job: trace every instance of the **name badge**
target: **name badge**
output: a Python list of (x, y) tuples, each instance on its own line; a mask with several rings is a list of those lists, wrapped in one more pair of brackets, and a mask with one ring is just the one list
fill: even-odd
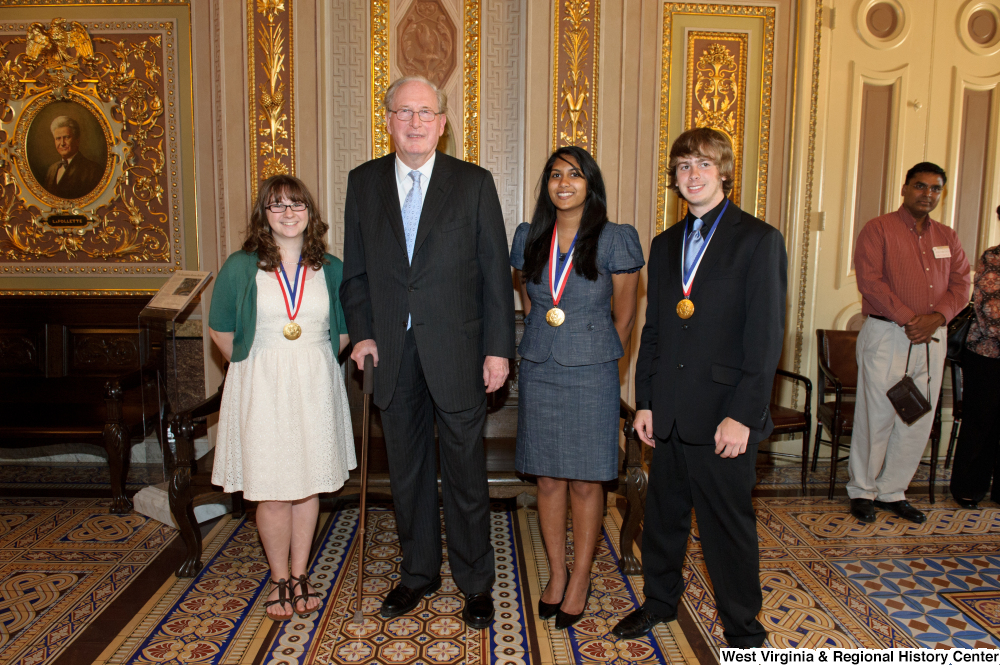
[(933, 247), (933, 253), (936, 259), (949, 258), (952, 256), (950, 246), (947, 245), (943, 246), (937, 246)]

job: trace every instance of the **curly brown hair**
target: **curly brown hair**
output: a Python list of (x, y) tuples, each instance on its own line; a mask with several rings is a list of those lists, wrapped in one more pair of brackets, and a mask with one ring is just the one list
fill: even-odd
[(323, 220), (313, 198), (304, 184), (297, 178), (287, 175), (276, 175), (266, 180), (260, 187), (247, 228), (247, 236), (243, 244), (243, 250), (247, 252), (258, 252), (258, 266), (265, 271), (277, 271), (281, 262), (280, 253), (272, 235), (272, 231), (267, 219), (267, 206), (273, 203), (280, 203), (283, 196), (292, 202), (306, 203), (309, 215), (308, 223), (305, 230), (301, 259), (304, 264), (316, 270), (320, 269), (328, 262), (324, 255), (327, 249), (325, 238), (328, 226)]

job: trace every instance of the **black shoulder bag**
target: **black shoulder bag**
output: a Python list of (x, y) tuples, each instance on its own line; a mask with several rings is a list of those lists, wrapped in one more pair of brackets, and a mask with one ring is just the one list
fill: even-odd
[(908, 350), (906, 370), (901, 380), (887, 391), (887, 395), (895, 410), (905, 424), (910, 425), (932, 410), (929, 400), (930, 393), (929, 342), (925, 346), (927, 357), (928, 387), (928, 398), (924, 397), (913, 380), (908, 374), (908, 366), (913, 343)]
[(947, 359), (959, 363), (962, 350), (964, 348), (971, 324), (976, 316), (974, 305), (971, 301), (967, 306), (950, 321), (947, 327), (947, 350), (946, 355)]

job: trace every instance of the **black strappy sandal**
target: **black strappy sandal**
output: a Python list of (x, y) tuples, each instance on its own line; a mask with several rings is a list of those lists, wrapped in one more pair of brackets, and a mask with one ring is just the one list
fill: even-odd
[(292, 577), (291, 584), (298, 585), (302, 593), (292, 597), (292, 604), (293, 610), (297, 613), (300, 618), (305, 618), (320, 608), (320, 605), (313, 609), (309, 609), (303, 612), (297, 611), (297, 602), (302, 601), (307, 608), (309, 598), (314, 597), (319, 598), (321, 594), (315, 593), (310, 593), (310, 589), (314, 587), (309, 580), (308, 575), (304, 574), (296, 578)]
[[(285, 622), (291, 619), (294, 615), (295, 610), (294, 603), (294, 599), (290, 599), (291, 583), (285, 579), (281, 579), (276, 581), (272, 578), (269, 583), (277, 587), (278, 591), (278, 598), (275, 600), (265, 601), (263, 604), (267, 617), (276, 622)], [(286, 617), (277, 618), (271, 615), (266, 612), (267, 608), (273, 605), (283, 605), (288, 603), (292, 609), (293, 613)]]

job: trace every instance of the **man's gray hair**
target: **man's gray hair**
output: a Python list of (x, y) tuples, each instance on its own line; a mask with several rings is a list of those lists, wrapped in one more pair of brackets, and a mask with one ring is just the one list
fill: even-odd
[(437, 113), (445, 113), (447, 110), (447, 98), (446, 93), (430, 80), (420, 75), (408, 75), (393, 81), (386, 90), (383, 102), (384, 107), (386, 111), (395, 110), (394, 105), (394, 96), (398, 89), (407, 83), (414, 82), (423, 83), (432, 89), (436, 94), (438, 107)]
[(79, 125), (76, 120), (69, 116), (62, 115), (53, 120), (50, 126), (50, 130), (54, 135), (57, 129), (64, 127), (69, 127), (76, 138), (80, 138), (80, 130)]

